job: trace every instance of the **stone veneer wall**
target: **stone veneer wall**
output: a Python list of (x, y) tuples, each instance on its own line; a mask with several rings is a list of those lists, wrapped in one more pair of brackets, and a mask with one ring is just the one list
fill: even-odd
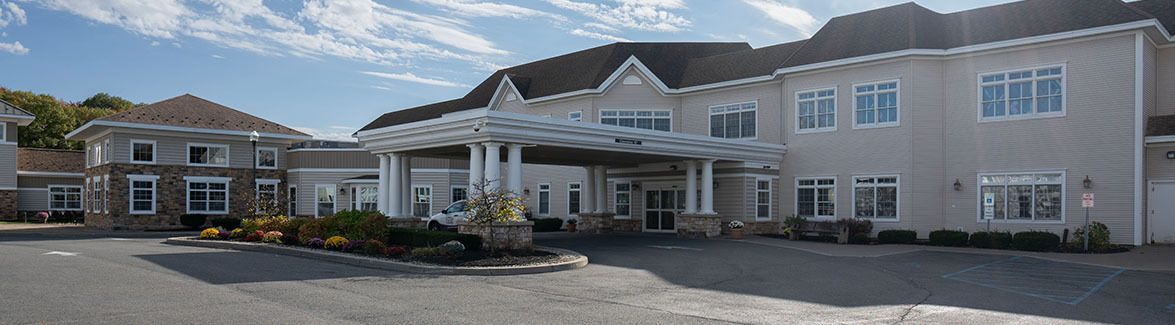
[[(255, 189), (252, 183), (252, 169), (213, 167), (198, 167), (171, 165), (108, 164), (85, 169), (86, 178), (109, 174), (108, 213), (86, 213), (86, 226), (101, 229), (121, 229), (142, 230), (175, 229), (183, 228), (179, 221), (179, 216), (186, 213), (187, 205), (185, 176), (208, 177), (231, 177), (228, 196), (229, 204), (229, 213), (220, 215), (208, 215), (208, 219), (229, 216), (238, 217), (247, 216), (251, 211)], [(126, 175), (159, 175), (156, 185), (156, 215), (129, 215), (129, 180)], [(257, 169), (257, 179), (278, 179), (283, 182), (277, 186), (278, 207), (286, 209), (286, 170), (277, 170)]]
[(723, 226), (721, 217), (716, 214), (678, 214), (675, 218), (675, 224), (677, 231), (677, 236), (684, 238), (715, 238), (721, 235)]
[[(744, 230), (745, 234), (782, 234), (782, 226), (780, 222), (776, 221), (744, 221)], [(723, 219), (721, 225), (721, 230), (722, 234), (729, 234), (731, 229), (727, 226), (730, 221), (735, 219)]]
[(0, 190), (0, 220), (15, 220), (17, 217), (17, 191), (13, 190)]
[(427, 221), (420, 218), (388, 218), (388, 223), (389, 227), (393, 228), (414, 229), (427, 229)]
[(577, 231), (588, 233), (599, 234), (612, 232), (615, 219), (613, 213), (580, 213), (578, 216), (579, 223), (577, 227)]
[(612, 222), (612, 231), (617, 232), (642, 232), (642, 220), (633, 218), (634, 219), (614, 219)]
[(521, 222), (495, 223), (491, 225), (477, 225), (465, 223), (460, 223), (458, 226), (459, 233), (466, 234), (472, 234), (480, 236), (482, 242), (483, 250), (487, 250), (491, 248), (502, 250), (509, 250), (516, 251), (520, 250), (527, 251), (533, 250), (533, 235), (532, 230), (534, 223), (533, 221), (519, 221)]

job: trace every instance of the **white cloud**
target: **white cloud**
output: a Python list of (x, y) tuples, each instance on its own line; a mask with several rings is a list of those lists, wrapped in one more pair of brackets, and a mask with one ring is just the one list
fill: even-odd
[(212, 54), (211, 57), (217, 59), (225, 59), (225, 57), (217, 54)]
[(436, 79), (423, 77), (418, 76), (410, 72), (400, 73), (392, 73), (369, 71), (361, 71), (362, 74), (388, 79), (403, 81), (428, 85), (447, 87), (468, 88), (471, 86), (437, 78)]
[(509, 4), (469, 0), (412, 0), (416, 2), (430, 5), (458, 15), (470, 17), (501, 17), (520, 18), (543, 17), (553, 19), (559, 21), (566, 21), (565, 17), (555, 14), (539, 10)]
[(9, 53), (17, 55), (23, 55), (28, 54), (30, 50), (22, 45), (18, 40), (12, 43), (8, 43), (0, 42), (0, 51)]
[(617, 5), (613, 6), (595, 3), (579, 2), (568, 0), (546, 0), (551, 4), (559, 8), (572, 11), (594, 20), (599, 24), (613, 28), (624, 28), (644, 31), (665, 32), (673, 32), (684, 31), (692, 25), (691, 21), (671, 11), (674, 10), (683, 10), (688, 8), (681, 0), (616, 0)]
[(46, 0), (41, 3), (50, 9), (64, 11), (102, 23), (114, 25), (147, 36), (171, 39), (177, 37), (177, 32), (183, 29), (182, 22), (195, 14), (177, 0), (108, 0), (86, 1), (62, 0)]
[(13, 22), (17, 25), (27, 25), (27, 13), (14, 2), (0, 1), (0, 28), (6, 27)]
[(582, 36), (602, 40), (616, 42), (631, 42), (631, 40), (616, 36), (612, 35), (589, 31), (581, 29), (575, 29), (571, 31), (572, 35)]
[(799, 31), (806, 37), (810, 37), (816, 30), (818, 22), (811, 14), (800, 8), (782, 3), (777, 0), (743, 0), (743, 2), (763, 12), (766, 16), (775, 21), (793, 28)]
[(358, 128), (348, 128), (348, 130), (342, 130), (332, 127), (331, 130), (326, 130), (310, 127), (300, 127), (296, 126), (291, 128), (310, 135), (315, 139), (320, 140), (340, 141), (345, 142), (357, 142), (357, 139), (352, 137), (354, 130), (358, 130)]
[(155, 47), (160, 46), (160, 42), (156, 41), (152, 41), (150, 44), (150, 46)]

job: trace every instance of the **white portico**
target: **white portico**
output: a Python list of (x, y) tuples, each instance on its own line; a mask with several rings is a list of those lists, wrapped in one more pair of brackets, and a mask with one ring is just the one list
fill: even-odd
[(408, 217), (405, 206), (410, 206), (409, 198), (404, 196), (410, 175), (404, 172), (409, 166), (412, 157), (428, 157), (469, 160), (469, 184), (484, 182), (491, 189), (503, 188), (514, 193), (523, 193), (522, 175), (524, 163), (583, 167), (586, 174), (582, 184), (582, 214), (609, 214), (612, 207), (607, 205), (608, 174), (609, 168), (628, 168), (657, 163), (682, 163), (686, 168), (685, 182), (687, 190), (684, 214), (713, 215), (721, 211), (714, 211), (714, 163), (719, 162), (741, 162), (779, 164), (786, 151), (786, 146), (752, 141), (725, 139), (699, 135), (639, 129), (594, 123), (546, 118), (538, 116), (481, 109), (472, 109), (443, 115), (436, 118), (362, 131), (356, 134), (362, 146), (380, 157), (380, 187), (379, 208), (387, 215), (393, 217)]

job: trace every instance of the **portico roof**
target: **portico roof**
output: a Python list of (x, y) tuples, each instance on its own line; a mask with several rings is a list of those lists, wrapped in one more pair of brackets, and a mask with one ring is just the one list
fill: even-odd
[(486, 142), (499, 142), (534, 146), (522, 150), (524, 163), (581, 166), (595, 165), (630, 166), (649, 163), (702, 159), (767, 163), (778, 163), (786, 152), (786, 145), (743, 140), (716, 138), (703, 135), (658, 131), (541, 117), (534, 115), (504, 112), (485, 109), (477, 109), (446, 114), (438, 118), (359, 132), (356, 134), (362, 147), (375, 154), (400, 153), (415, 156), (457, 159), (469, 159), (469, 149), (465, 145)]

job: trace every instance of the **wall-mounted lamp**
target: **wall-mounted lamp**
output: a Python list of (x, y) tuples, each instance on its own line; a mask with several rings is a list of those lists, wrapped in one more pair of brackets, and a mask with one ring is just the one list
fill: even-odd
[(955, 182), (953, 183), (953, 187), (955, 191), (961, 191), (963, 187), (963, 185), (960, 180), (961, 179), (956, 178)]
[(713, 189), (718, 189), (719, 187), (719, 182), (716, 180), (714, 180), (713, 183)]
[(1085, 178), (1082, 182), (1084, 188), (1088, 189), (1092, 187), (1092, 181), (1088, 175), (1087, 174)]
[(674, 171), (678, 170), (678, 166), (676, 165), (671, 165), (669, 166), (670, 170)]
[(523, 192), (525, 196), (526, 195), (529, 196), (531, 192), (532, 191), (528, 188), (524, 188)]
[(1168, 151), (1166, 154), (1167, 159), (1175, 159), (1175, 151)]
[(639, 183), (632, 183), (631, 186), (634, 190), (638, 190), (639, 191), (641, 187)]

